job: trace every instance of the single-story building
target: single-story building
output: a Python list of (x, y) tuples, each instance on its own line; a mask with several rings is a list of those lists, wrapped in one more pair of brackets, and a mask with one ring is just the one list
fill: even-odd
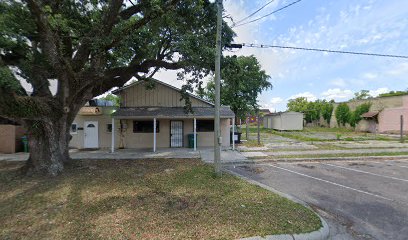
[[(408, 133), (408, 95), (404, 95), (400, 96), (380, 97), (371, 99), (357, 100), (347, 102), (347, 104), (350, 108), (351, 111), (353, 111), (362, 104), (367, 103), (371, 104), (369, 111), (361, 116), (363, 119), (358, 123), (356, 127), (356, 131), (376, 133), (399, 133), (401, 126), (401, 116), (403, 116), (404, 133)], [(336, 109), (339, 104), (335, 104), (331, 120), (330, 127), (336, 127), (338, 126), (335, 114)]]
[[(185, 112), (185, 105), (179, 89), (157, 80), (151, 80), (151, 82), (139, 81), (123, 87), (112, 92), (120, 97), (121, 103), (120, 108), (93, 106), (88, 106), (81, 109), (72, 126), (73, 137), (70, 143), (71, 147), (80, 148), (109, 148), (113, 150), (118, 148), (151, 149), (155, 152), (157, 148), (180, 148), (189, 146), (188, 134), (194, 137), (194, 147), (210, 147), (214, 145), (214, 105), (194, 95), (189, 95), (193, 112)], [(235, 116), (229, 106), (221, 106), (220, 113), (220, 120), (222, 148), (231, 146), (230, 137), (231, 126), (230, 121), (234, 122)], [(151, 89), (151, 84), (155, 85)]]
[(303, 120), (304, 116), (303, 113), (297, 112), (277, 112), (279, 113), (274, 113), (268, 114), (264, 116), (263, 121), (264, 128), (268, 128), (277, 130), (282, 131), (299, 130), (303, 130)]

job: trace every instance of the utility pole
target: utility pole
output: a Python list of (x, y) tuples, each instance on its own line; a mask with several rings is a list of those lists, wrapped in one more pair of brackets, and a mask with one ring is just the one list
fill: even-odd
[(261, 144), (260, 137), (260, 113), (258, 108), (257, 111), (257, 141), (259, 146)]
[(400, 117), (400, 142), (403, 143), (404, 141), (404, 117), (402, 114)]
[(223, 5), (222, 0), (216, 0), (217, 8), (217, 20), (216, 41), (216, 45), (215, 68), (215, 108), (214, 131), (214, 157), (215, 173), (220, 176), (221, 172), (221, 143), (222, 143), (220, 127), (220, 88), (221, 72), (220, 74), (221, 68), (221, 41), (222, 19), (222, 13)]

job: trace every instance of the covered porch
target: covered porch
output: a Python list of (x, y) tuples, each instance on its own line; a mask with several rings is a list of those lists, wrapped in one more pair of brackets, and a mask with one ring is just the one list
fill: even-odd
[[(184, 108), (180, 107), (133, 107), (131, 108), (121, 108), (112, 114), (111, 153), (118, 149), (149, 149), (155, 153), (158, 149), (173, 148), (184, 148), (189, 147), (193, 151), (197, 151), (198, 148), (214, 147), (214, 107), (193, 107), (193, 112), (186, 113)], [(234, 130), (234, 114), (229, 107), (222, 107), (220, 112), (221, 117), (220, 124), (222, 140), (222, 147), (235, 149), (235, 144), (230, 142), (230, 132)]]

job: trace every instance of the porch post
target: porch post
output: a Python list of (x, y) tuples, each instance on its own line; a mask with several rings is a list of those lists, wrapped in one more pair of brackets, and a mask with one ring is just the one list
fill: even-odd
[(236, 117), (232, 118), (232, 149), (235, 150), (235, 118)]
[(111, 152), (114, 153), (115, 139), (115, 126), (114, 122), (115, 124), (114, 118), (112, 118), (112, 124), (111, 139)]
[(154, 139), (153, 137), (154, 141), (153, 146), (153, 151), (156, 152), (156, 118), (154, 118), (153, 123), (153, 127)]
[(197, 141), (196, 137), (197, 139), (196, 134), (196, 118), (194, 118), (194, 125), (193, 129), (194, 139), (194, 151), (198, 150), (197, 149)]

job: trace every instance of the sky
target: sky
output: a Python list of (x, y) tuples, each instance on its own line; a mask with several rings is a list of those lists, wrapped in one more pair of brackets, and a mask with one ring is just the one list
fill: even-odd
[[(234, 42), (241, 43), (250, 43), (350, 51), (400, 55), (408, 55), (408, 1), (392, 0), (350, 0), (346, 1), (330, 0), (304, 0), (279, 12), (259, 21), (242, 26), (233, 28), (237, 35)], [(270, 77), (270, 81), (274, 86), (272, 90), (264, 92), (258, 99), (262, 107), (268, 108), (272, 111), (284, 111), (288, 100), (298, 97), (306, 97), (311, 101), (318, 99), (323, 99), (339, 101), (346, 101), (353, 97), (355, 92), (368, 89), (373, 96), (393, 90), (408, 90), (408, 59), (402, 59), (315, 52), (266, 48), (244, 48), (233, 54), (240, 55), (253, 55), (257, 57), (263, 68)], [(268, 2), (269, 0), (242, 1), (224, 0), (225, 15), (230, 15), (235, 22), (244, 18)], [(252, 19), (262, 16), (290, 3), (295, 0), (275, 0), (255, 15)], [(225, 19), (231, 25), (231, 21)]]
[[(303, 0), (298, 3), (259, 21), (232, 29), (237, 33), (235, 43), (250, 43), (326, 49), (399, 55), (408, 55), (408, 0)], [(334, 100), (338, 102), (350, 100), (359, 90), (369, 90), (371, 95), (376, 96), (381, 93), (398, 90), (408, 90), (408, 59), (403, 59), (315, 52), (266, 48), (245, 48), (232, 52), (224, 52), (224, 54), (247, 55), (252, 55), (256, 56), (262, 67), (270, 77), (273, 89), (262, 93), (258, 100), (262, 108), (268, 108), (272, 111), (286, 111), (287, 100), (299, 97), (307, 97), (310, 102), (319, 99)], [(244, 18), (271, 0), (224, 0), (225, 16), (230, 16), (236, 22)], [(161, 71), (154, 77), (179, 88), (184, 82), (177, 80), (176, 71)], [(295, 0), (275, 0), (249, 20), (265, 15), (290, 3)], [(223, 19), (232, 27), (233, 22), (228, 18)]]

